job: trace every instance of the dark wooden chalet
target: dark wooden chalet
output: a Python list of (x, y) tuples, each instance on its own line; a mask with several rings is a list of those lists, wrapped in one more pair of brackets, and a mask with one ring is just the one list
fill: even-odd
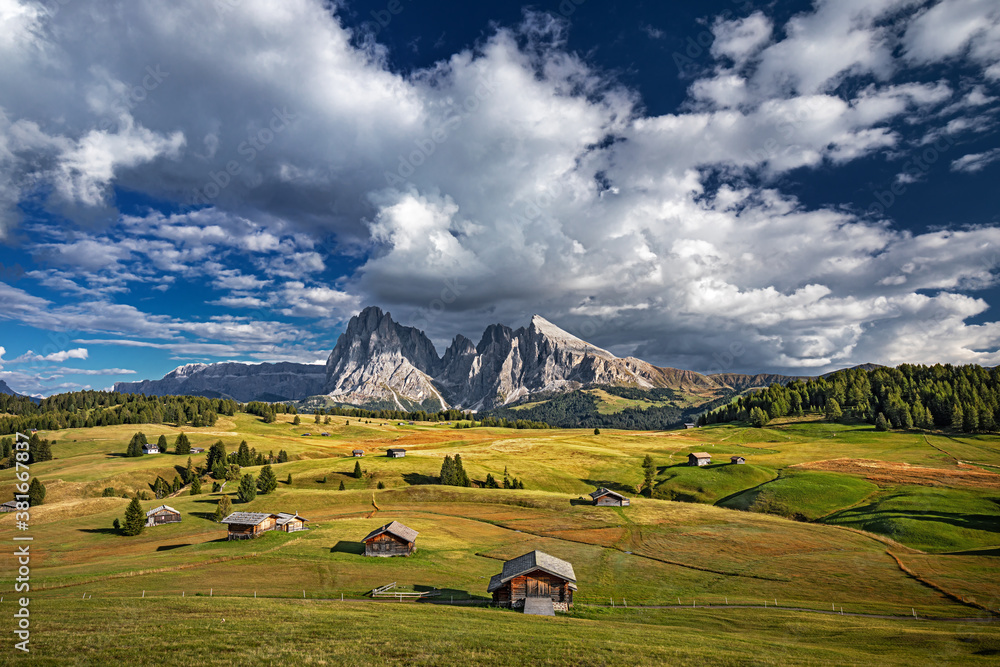
[(406, 450), (401, 448), (391, 448), (387, 449), (386, 456), (392, 458), (400, 458), (405, 457)]
[(286, 532), (294, 532), (307, 529), (303, 524), (309, 520), (302, 517), (296, 513), (292, 514), (278, 512), (276, 522), (276, 529)]
[(166, 505), (161, 505), (146, 512), (146, 526), (150, 527), (167, 523), (181, 522), (181, 514), (178, 510)]
[(382, 557), (399, 556), (408, 556), (416, 551), (415, 542), (418, 532), (394, 521), (369, 533), (363, 540), (365, 547), (365, 555)]
[(8, 501), (0, 505), (0, 513), (12, 512), (17, 510), (17, 501), (11, 500), (13, 501)]
[(269, 513), (233, 512), (221, 522), (228, 525), (228, 540), (256, 538), (265, 532), (276, 529), (277, 515)]
[(494, 602), (500, 606), (515, 608), (524, 608), (526, 598), (546, 598), (552, 602), (552, 606), (555, 610), (566, 611), (572, 606), (573, 594), (577, 589), (574, 570), (570, 563), (536, 550), (505, 562), (501, 573), (493, 576), (488, 586), (488, 592), (492, 594)]
[(363, 457), (364, 455), (364, 451), (360, 449), (356, 449), (352, 450), (352, 456), (355, 457)]
[(593, 500), (593, 504), (597, 506), (629, 506), (630, 502), (628, 498), (618, 493), (602, 487), (589, 494)]
[(747, 462), (746, 461), (745, 457), (741, 456), (731, 456), (731, 463), (734, 464), (744, 464)]
[(711, 464), (711, 455), (705, 452), (689, 453), (688, 462), (688, 466), (705, 466)]

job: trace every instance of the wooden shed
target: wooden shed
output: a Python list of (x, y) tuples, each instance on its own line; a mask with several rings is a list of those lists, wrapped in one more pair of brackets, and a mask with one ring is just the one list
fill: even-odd
[(276, 522), (276, 529), (286, 532), (294, 532), (304, 530), (308, 530), (303, 524), (309, 520), (295, 513), (291, 514), (288, 513), (278, 512)]
[(201, 447), (191, 447), (190, 452), (192, 454), (198, 454), (203, 453), (205, 452), (205, 448)]
[(630, 502), (628, 498), (618, 493), (602, 487), (589, 494), (593, 500), (593, 504), (597, 506), (629, 506)]
[(265, 532), (276, 529), (277, 515), (268, 513), (234, 512), (221, 522), (228, 525), (228, 540), (256, 538)]
[(352, 456), (355, 457), (363, 457), (364, 455), (364, 451), (360, 449), (356, 449), (352, 450)]
[(577, 588), (574, 570), (570, 563), (536, 550), (505, 562), (501, 573), (493, 576), (488, 586), (488, 592), (492, 594), (494, 602), (500, 606), (515, 608), (524, 608), (526, 599), (533, 598), (546, 598), (551, 601), (553, 610), (566, 611), (572, 606), (574, 592)]
[(705, 452), (689, 453), (688, 462), (688, 466), (705, 466), (711, 464), (711, 455)]
[(365, 547), (365, 555), (382, 557), (401, 556), (408, 556), (416, 551), (415, 542), (418, 532), (398, 522), (394, 521), (369, 533), (363, 540)]
[(744, 464), (747, 462), (746, 461), (745, 457), (741, 456), (731, 456), (731, 463), (734, 464)]
[(4, 513), (18, 510), (17, 509), (17, 501), (11, 500), (13, 501), (8, 501), (0, 505), (0, 513)]
[(143, 454), (156, 454), (160, 453), (158, 445), (154, 443), (149, 443), (142, 446)]
[(181, 514), (178, 510), (166, 505), (161, 505), (146, 512), (146, 526), (150, 527), (167, 523), (181, 522)]
[(392, 458), (400, 458), (405, 457), (406, 450), (401, 448), (391, 448), (387, 449), (386, 456)]

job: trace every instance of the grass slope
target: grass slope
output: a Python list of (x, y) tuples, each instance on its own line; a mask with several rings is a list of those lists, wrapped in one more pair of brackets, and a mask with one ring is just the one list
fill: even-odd
[(811, 472), (792, 472), (758, 487), (744, 491), (718, 503), (722, 506), (746, 511), (765, 512), (802, 520), (814, 520), (862, 501), (879, 490), (876, 485), (858, 478), (833, 473)]

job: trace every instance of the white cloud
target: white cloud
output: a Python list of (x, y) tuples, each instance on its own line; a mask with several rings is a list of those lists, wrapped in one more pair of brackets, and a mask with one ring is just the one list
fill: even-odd
[(1000, 149), (995, 149), (980, 153), (967, 154), (955, 160), (951, 164), (951, 170), (960, 172), (973, 173), (980, 171), (990, 164), (1000, 159)]
[(773, 28), (771, 20), (761, 12), (757, 11), (744, 18), (735, 20), (717, 20), (712, 29), (714, 40), (710, 50), (717, 59), (723, 57), (731, 59), (738, 67), (744, 63), (761, 49), (770, 41)]
[(37, 354), (30, 350), (24, 354), (8, 362), (8, 363), (47, 362), (63, 362), (69, 359), (76, 359), (87, 360), (89, 351), (85, 348), (77, 348), (70, 350), (58, 351), (43, 356)]

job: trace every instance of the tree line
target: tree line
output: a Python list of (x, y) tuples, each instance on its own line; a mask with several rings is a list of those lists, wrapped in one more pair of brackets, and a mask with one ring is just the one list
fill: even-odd
[(698, 420), (699, 425), (738, 421), (764, 427), (770, 420), (785, 416), (801, 416), (808, 413), (821, 413), (833, 421), (864, 421), (882, 430), (919, 428), (971, 432), (995, 432), (1000, 430), (1000, 370), (976, 365), (904, 365), (893, 368), (888, 367), (847, 369), (807, 381), (797, 380), (785, 385), (774, 384), (763, 390), (743, 395), (727, 405), (701, 415)]

